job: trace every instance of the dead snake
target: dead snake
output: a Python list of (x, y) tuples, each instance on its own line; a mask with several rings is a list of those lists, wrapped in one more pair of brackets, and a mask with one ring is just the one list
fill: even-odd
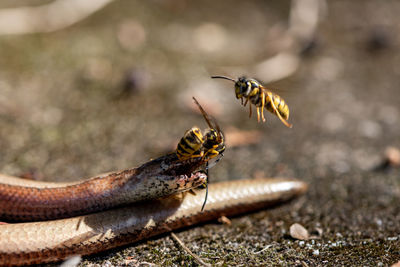
[[(25, 221), (48, 220), (37, 222), (30, 222), (0, 225), (0, 266), (25, 265), (59, 261), (73, 255), (88, 255), (144, 239), (162, 233), (183, 227), (215, 219), (223, 215), (230, 216), (259, 209), (288, 200), (305, 192), (308, 186), (304, 183), (293, 179), (264, 179), (242, 180), (210, 184), (207, 204), (204, 211), (200, 212), (204, 199), (205, 190), (195, 190), (196, 194), (176, 194), (196, 187), (205, 182), (205, 174), (195, 171), (203, 162), (197, 161), (179, 162), (173, 153), (145, 164), (138, 168), (102, 175), (82, 182), (63, 184), (30, 181), (8, 176), (0, 175), (0, 221)], [(142, 199), (147, 199), (136, 204), (126, 205)], [(172, 194), (176, 195), (165, 197)]]

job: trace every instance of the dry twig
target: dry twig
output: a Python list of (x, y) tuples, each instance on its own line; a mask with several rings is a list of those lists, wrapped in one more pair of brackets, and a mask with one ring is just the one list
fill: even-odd
[(209, 267), (209, 266), (211, 267), (211, 265), (207, 263), (206, 263), (199, 257), (195, 254), (186, 246), (185, 245), (172, 231), (171, 234), (171, 235), (173, 239), (177, 241), (180, 246), (196, 260), (200, 265)]

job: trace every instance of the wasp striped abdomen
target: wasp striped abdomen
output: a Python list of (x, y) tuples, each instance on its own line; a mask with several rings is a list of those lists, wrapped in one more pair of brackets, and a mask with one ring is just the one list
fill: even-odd
[(204, 141), (204, 139), (200, 129), (196, 127), (194, 127), (189, 130), (187, 130), (182, 138), (178, 144), (176, 153), (179, 159), (183, 161), (191, 158), (202, 157), (204, 153), (201, 148), (202, 148)]
[[(272, 100), (274, 103), (276, 108), (282, 117), (283, 118), (286, 120), (290, 119), (289, 118), (289, 107), (281, 97), (273, 93), (271, 93), (272, 95)], [(265, 107), (266, 109), (272, 113), (275, 114), (276, 112), (271, 103), (271, 101), (269, 97), (268, 100), (266, 96)]]

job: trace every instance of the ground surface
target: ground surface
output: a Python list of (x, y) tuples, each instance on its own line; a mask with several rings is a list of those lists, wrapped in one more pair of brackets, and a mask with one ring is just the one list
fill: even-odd
[[(192, 94), (197, 96), (216, 117), (226, 133), (232, 127), (242, 130), (259, 130), (262, 136), (259, 143), (245, 146), (228, 147), (224, 159), (211, 170), (212, 181), (267, 176), (287, 176), (300, 178), (310, 184), (309, 192), (302, 198), (276, 208), (234, 218), (231, 227), (214, 222), (176, 233), (190, 249), (205, 260), (218, 266), (251, 266), (255, 265), (306, 266), (331, 265), (386, 266), (400, 261), (400, 184), (399, 169), (374, 170), (384, 161), (384, 149), (389, 146), (400, 146), (400, 76), (399, 1), (329, 1), (326, 16), (316, 33), (315, 46), (304, 55), (298, 70), (294, 75), (273, 85), (290, 106), (293, 129), (288, 129), (269, 113), (265, 124), (258, 124), (236, 100), (230, 83), (208, 79), (211, 74), (230, 74), (229, 67), (240, 67), (246, 75), (252, 75), (247, 69), (278, 52), (281, 45), (278, 32), (286, 26), (290, 3), (279, 1), (203, 1), (194, 3), (183, 1), (117, 1), (77, 25), (55, 33), (0, 37), (0, 172), (12, 175), (34, 172), (42, 180), (74, 180), (113, 170), (132, 167), (171, 150), (186, 130), (194, 125), (206, 127), (200, 116), (192, 112), (189, 106)], [(123, 264), (129, 259), (161, 265), (198, 265), (166, 234), (148, 241), (85, 258), (82, 264)], [(316, 238), (306, 241), (294, 240), (288, 235), (292, 223), (301, 223)]]

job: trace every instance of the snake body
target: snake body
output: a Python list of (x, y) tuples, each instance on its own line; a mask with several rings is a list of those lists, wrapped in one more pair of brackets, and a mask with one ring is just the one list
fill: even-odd
[[(28, 207), (10, 214), (10, 219), (33, 220), (37, 215), (39, 219), (51, 219), (52, 215), (75, 216), (77, 209), (72, 207), (81, 203), (81, 196), (76, 203), (72, 189), (76, 190), (77, 186), (89, 188), (95, 187), (87, 198), (95, 197), (97, 205), (91, 205), (92, 201), (87, 202), (91, 207), (82, 211), (89, 214), (76, 217), (37, 222), (30, 222), (0, 225), (0, 266), (15, 266), (59, 261), (73, 255), (88, 255), (144, 239), (165, 232), (217, 218), (223, 215), (228, 216), (259, 209), (267, 206), (285, 201), (305, 192), (307, 187), (305, 183), (291, 179), (266, 179), (244, 180), (218, 183), (209, 185), (209, 195), (205, 210), (201, 213), (201, 207), (204, 200), (204, 190), (196, 190), (194, 194), (177, 194), (172, 196), (148, 200), (164, 195), (167, 191), (171, 193), (184, 191), (204, 183), (206, 178), (203, 173), (195, 172), (189, 176), (183, 173), (191, 172), (198, 167), (199, 162), (194, 162), (185, 163), (177, 162), (173, 156), (166, 156), (146, 164), (139, 168), (100, 176), (81, 183), (66, 184), (62, 186), (40, 182), (22, 182), (16, 178), (0, 176), (3, 188), (23, 190), (29, 195), (28, 201), (32, 201), (37, 192), (53, 189), (64, 194), (70, 193), (70, 204), (63, 207), (73, 212), (64, 213), (44, 212), (40, 208), (34, 217), (29, 217), (32, 213), (27, 212)], [(135, 190), (145, 190), (147, 200), (142, 202), (119, 208), (124, 201), (114, 201), (112, 205), (102, 203), (118, 196), (108, 192), (110, 185), (122, 188), (120, 192), (128, 192), (124, 187), (127, 182), (124, 178), (129, 177), (137, 182), (130, 186), (131, 194), (143, 194)], [(1, 188), (0, 193), (0, 209), (4, 218), (6, 213), (3, 205), (10, 207), (8, 203), (24, 195), (18, 195), (8, 202), (1, 198), (4, 193)], [(148, 184), (165, 189), (150, 191), (141, 187)], [(97, 194), (101, 194), (105, 188), (107, 197), (99, 198)], [(165, 181), (175, 182), (175, 186), (165, 186)], [(116, 207), (111, 209), (94, 213), (105, 208)], [(153, 184), (156, 180), (163, 182)], [(68, 197), (62, 200), (68, 202)], [(129, 201), (134, 197), (128, 197)], [(105, 186), (99, 185), (104, 182)], [(153, 192), (164, 192), (159, 194)], [(16, 207), (23, 205), (19, 203)]]
[(0, 175), (0, 220), (11, 222), (50, 220), (72, 217), (101, 211), (126, 204), (148, 199), (152, 199), (191, 189), (204, 183), (206, 176), (198, 172), (192, 172), (202, 164), (201, 160), (179, 161), (175, 153), (172, 153), (148, 162), (139, 167), (122, 171), (104, 174), (90, 179), (73, 183), (51, 183), (25, 180), (19, 178)]

